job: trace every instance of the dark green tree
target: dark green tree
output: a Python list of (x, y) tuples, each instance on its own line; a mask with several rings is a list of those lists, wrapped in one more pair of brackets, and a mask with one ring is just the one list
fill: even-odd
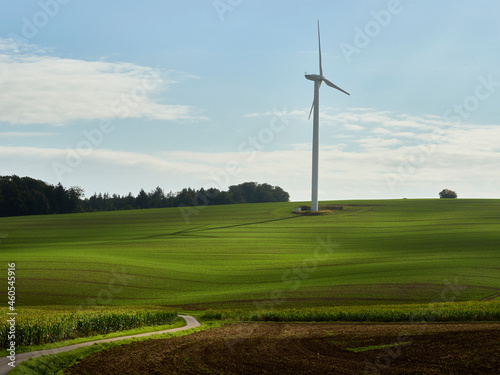
[(447, 189), (443, 189), (439, 194), (440, 198), (457, 198), (457, 193), (454, 191)]
[(141, 189), (137, 197), (136, 198), (136, 208), (137, 208), (143, 209), (151, 207), (149, 205), (149, 198), (144, 189)]
[(158, 186), (158, 187), (149, 194), (150, 203), (150, 207), (153, 208), (158, 208), (165, 207), (165, 195), (163, 190)]
[(273, 202), (277, 201), (273, 193), (274, 188), (270, 185), (265, 183), (264, 184), (258, 185), (256, 187), (254, 195), (254, 201), (257, 202)]
[(275, 186), (274, 189), (273, 194), (277, 202), (287, 202), (290, 200), (290, 196), (288, 192), (284, 191), (281, 187), (277, 186)]

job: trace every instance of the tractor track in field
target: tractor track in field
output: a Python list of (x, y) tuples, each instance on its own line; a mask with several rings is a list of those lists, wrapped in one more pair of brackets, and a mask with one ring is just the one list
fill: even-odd
[[(111, 273), (107, 271), (94, 270), (78, 269), (68, 269), (52, 268), (42, 269), (33, 268), (29, 269), (23, 269), (23, 271), (42, 271), (49, 272), (60, 271), (79, 272), (81, 273), (86, 272), (101, 273), (109, 275)], [(135, 277), (139, 277), (151, 279), (155, 279), (171, 281), (185, 281), (185, 279), (181, 278), (168, 277), (164, 276), (156, 275), (133, 273), (127, 272), (127, 276)], [(188, 281), (195, 283), (211, 284), (215, 284), (226, 285), (228, 282), (219, 282), (203, 280), (190, 280)], [(74, 279), (57, 279), (35, 278), (25, 278), (28, 280), (53, 281), (69, 281), (74, 282)], [(87, 281), (82, 280), (77, 282), (92, 284), (107, 285), (110, 283)], [(155, 270), (157, 269), (152, 267), (138, 266), (132, 266), (135, 268), (143, 268), (147, 270)], [(164, 288), (155, 288), (148, 286), (147, 289), (153, 289), (164, 290)], [(142, 289), (142, 287), (135, 287), (131, 285), (126, 287), (133, 288), (137, 288)], [(179, 273), (188, 273), (186, 272), (176, 271)]]
[(498, 292), (493, 294), (492, 294), (479, 299), (479, 301), (489, 301), (493, 300), (497, 298), (500, 298), (500, 292)]
[[(40, 356), (60, 353), (99, 343), (109, 342), (122, 340), (131, 338), (144, 337), (153, 335), (181, 331), (197, 327), (201, 325), (194, 317), (185, 315), (178, 315), (186, 321), (186, 325), (181, 327), (164, 330), (133, 335), (97, 340), (56, 348), (22, 353), (15, 355), (16, 362), (16, 366), (20, 363), (32, 358), (35, 358)], [(0, 357), (0, 375), (8, 374), (13, 368), (7, 364), (10, 362), (8, 357)]]

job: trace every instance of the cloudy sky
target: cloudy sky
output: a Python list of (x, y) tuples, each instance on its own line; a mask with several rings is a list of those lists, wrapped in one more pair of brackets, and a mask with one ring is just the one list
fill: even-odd
[(0, 175), (29, 176), (65, 186), (81, 186), (88, 197), (95, 192), (126, 194), (161, 187), (167, 192), (189, 187), (216, 187), (222, 189), (248, 180), (278, 185), (290, 193), (293, 201), (310, 199), (312, 120), (307, 119), (313, 96), (313, 83), (304, 78), (304, 73), (319, 73), (316, 19), (320, 18), (324, 76), (352, 95), (348, 96), (322, 85), (320, 99), (320, 199), (435, 197), (445, 187), (456, 191), (460, 197), (500, 198), (500, 22), (499, 0), (359, 0), (355, 1), (233, 0), (134, 1), (130, 0), (2, 0), (0, 6)]

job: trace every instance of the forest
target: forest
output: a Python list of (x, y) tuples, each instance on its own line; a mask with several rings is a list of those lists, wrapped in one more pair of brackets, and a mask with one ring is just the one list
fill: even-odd
[(171, 192), (165, 193), (163, 188), (157, 187), (148, 193), (142, 188), (137, 195), (121, 195), (105, 193), (95, 193), (87, 199), (84, 195), (84, 190), (79, 187), (64, 188), (60, 183), (54, 186), (33, 178), (13, 176), (0, 176), (0, 217), (13, 216), (55, 214), (86, 212), (122, 210), (190, 206), (197, 206), (248, 203), (281, 202), (289, 202), (289, 194), (280, 187), (265, 183), (249, 182), (230, 186), (226, 192), (215, 188), (199, 189), (185, 188), (178, 192)]

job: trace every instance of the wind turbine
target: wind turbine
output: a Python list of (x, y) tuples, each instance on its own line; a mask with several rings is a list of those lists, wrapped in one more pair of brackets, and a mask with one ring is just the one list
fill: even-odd
[(318, 19), (318, 32), (319, 54), (319, 66), (320, 74), (305, 74), (305, 78), (314, 82), (314, 99), (309, 116), (309, 120), (314, 109), (313, 122), (313, 135), (312, 176), (311, 211), (318, 211), (318, 176), (319, 154), (319, 89), (323, 81), (329, 86), (338, 90), (350, 96), (350, 94), (334, 84), (323, 76), (321, 53), (321, 51), (319, 21)]

